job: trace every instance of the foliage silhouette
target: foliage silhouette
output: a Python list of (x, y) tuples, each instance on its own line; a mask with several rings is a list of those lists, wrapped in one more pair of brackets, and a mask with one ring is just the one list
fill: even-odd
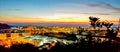
[(16, 45), (12, 45), (11, 47), (11, 51), (14, 52), (38, 52), (39, 51), (38, 48), (31, 44), (27, 43), (25, 44), (21, 44), (17, 45), (16, 43)]

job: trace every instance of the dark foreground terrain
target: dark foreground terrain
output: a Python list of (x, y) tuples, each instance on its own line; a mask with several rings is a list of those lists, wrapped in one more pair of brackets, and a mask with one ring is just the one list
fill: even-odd
[(70, 52), (68, 51), (73, 52), (120, 52), (120, 45), (118, 45), (112, 44), (108, 42), (100, 43), (89, 44), (86, 42), (79, 43), (73, 44), (65, 45), (59, 42), (55, 44), (57, 45), (55, 46), (50, 49), (44, 48), (41, 50), (39, 50), (39, 47), (34, 47), (36, 46), (27, 43), (25, 44), (13, 45), (9, 48), (5, 48), (4, 46), (0, 46), (0, 52)]

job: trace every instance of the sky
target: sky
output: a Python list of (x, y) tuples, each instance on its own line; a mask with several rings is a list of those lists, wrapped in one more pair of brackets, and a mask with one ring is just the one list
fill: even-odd
[(119, 18), (120, 18), (120, 0), (0, 0), (0, 22), (3, 23), (61, 23), (78, 24), (84, 24), (89, 22), (89, 16), (99, 17), (101, 21), (107, 21), (105, 20), (115, 23), (117, 23)]

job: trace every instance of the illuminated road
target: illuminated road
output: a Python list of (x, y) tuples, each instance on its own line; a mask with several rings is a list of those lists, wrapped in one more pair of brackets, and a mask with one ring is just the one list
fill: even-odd
[(55, 43), (60, 42), (61, 42), (67, 45), (68, 44), (77, 43), (77, 41), (68, 40), (64, 39), (60, 39), (53, 37), (44, 36), (38, 35), (34, 35), (30, 36), (22, 36), (23, 38), (28, 39), (31, 41), (34, 41), (39, 43), (39, 45), (37, 46), (41, 47), (39, 46), (44, 46), (45, 43), (57, 42)]

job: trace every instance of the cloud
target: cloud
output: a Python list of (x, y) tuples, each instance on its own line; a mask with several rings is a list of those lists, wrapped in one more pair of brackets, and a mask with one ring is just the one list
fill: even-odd
[(87, 12), (89, 13), (81, 13), (84, 14), (90, 14), (101, 15), (112, 15), (108, 13), (93, 13)]
[(58, 11), (57, 13), (70, 14), (89, 14), (102, 15), (112, 15), (108, 13), (95, 12), (82, 12), (84, 11), (78, 12), (74, 12), (62, 11)]
[(76, 6), (81, 7), (81, 6), (85, 7), (98, 8), (107, 9), (120, 12), (120, 8), (114, 6), (110, 4), (103, 2), (95, 4), (72, 4), (72, 6)]
[(6, 9), (0, 8), (0, 10), (12, 11), (21, 11), (23, 9), (19, 9), (11, 8)]

